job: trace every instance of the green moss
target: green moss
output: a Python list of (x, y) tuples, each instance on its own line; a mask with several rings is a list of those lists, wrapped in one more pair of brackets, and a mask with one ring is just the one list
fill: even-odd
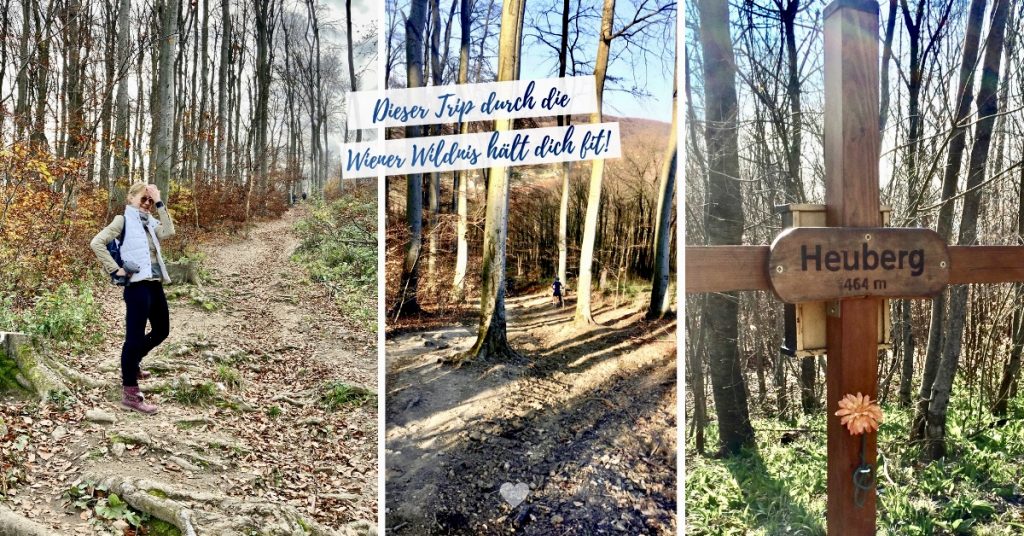
[(133, 438), (126, 437), (116, 433), (108, 434), (108, 438), (111, 444), (122, 443), (126, 445), (141, 445), (142, 443)]
[(178, 528), (171, 524), (159, 519), (152, 519), (144, 524), (147, 530), (147, 534), (150, 536), (181, 536), (181, 532)]
[(7, 355), (3, 350), (0, 350), (0, 393), (12, 391), (25, 391), (15, 378), (19, 371), (18, 367), (14, 360)]
[(160, 490), (154, 489), (150, 489), (146, 491), (149, 495), (157, 497), (162, 499), (166, 499), (168, 496), (166, 493)]

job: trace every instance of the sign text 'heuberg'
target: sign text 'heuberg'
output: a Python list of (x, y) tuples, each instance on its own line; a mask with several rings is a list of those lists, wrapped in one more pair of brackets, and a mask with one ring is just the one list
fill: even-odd
[(772, 243), (768, 266), (771, 285), (781, 300), (794, 303), (866, 296), (903, 297), (925, 297), (939, 293), (949, 279), (949, 257), (946, 245), (938, 234), (928, 229), (799, 227), (786, 230)]

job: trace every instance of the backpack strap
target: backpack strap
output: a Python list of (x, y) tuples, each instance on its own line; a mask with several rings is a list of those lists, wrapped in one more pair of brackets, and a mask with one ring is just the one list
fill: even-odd
[(124, 241), (126, 230), (127, 224), (126, 217), (122, 216), (123, 221), (122, 224), (122, 229), (118, 237), (118, 245), (120, 246)]

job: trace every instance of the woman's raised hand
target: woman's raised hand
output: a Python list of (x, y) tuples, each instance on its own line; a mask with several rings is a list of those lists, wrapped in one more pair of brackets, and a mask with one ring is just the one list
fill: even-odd
[(148, 184), (146, 188), (146, 192), (149, 197), (153, 199), (154, 204), (161, 201), (160, 192), (158, 188), (155, 184)]

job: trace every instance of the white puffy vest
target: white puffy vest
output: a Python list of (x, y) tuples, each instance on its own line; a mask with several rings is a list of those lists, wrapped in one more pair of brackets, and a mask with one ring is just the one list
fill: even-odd
[(144, 226), (141, 220), (139, 210), (131, 205), (127, 205), (124, 212), (125, 226), (124, 242), (121, 244), (120, 251), (122, 259), (126, 261), (130, 260), (140, 267), (140, 271), (131, 277), (130, 282), (136, 282), (153, 277), (152, 263), (149, 246), (146, 235), (148, 233), (155, 247), (163, 281), (167, 284), (171, 282), (162, 258), (159, 241), (156, 234), (156, 229), (161, 223), (152, 215), (148, 220), (148, 225)]

